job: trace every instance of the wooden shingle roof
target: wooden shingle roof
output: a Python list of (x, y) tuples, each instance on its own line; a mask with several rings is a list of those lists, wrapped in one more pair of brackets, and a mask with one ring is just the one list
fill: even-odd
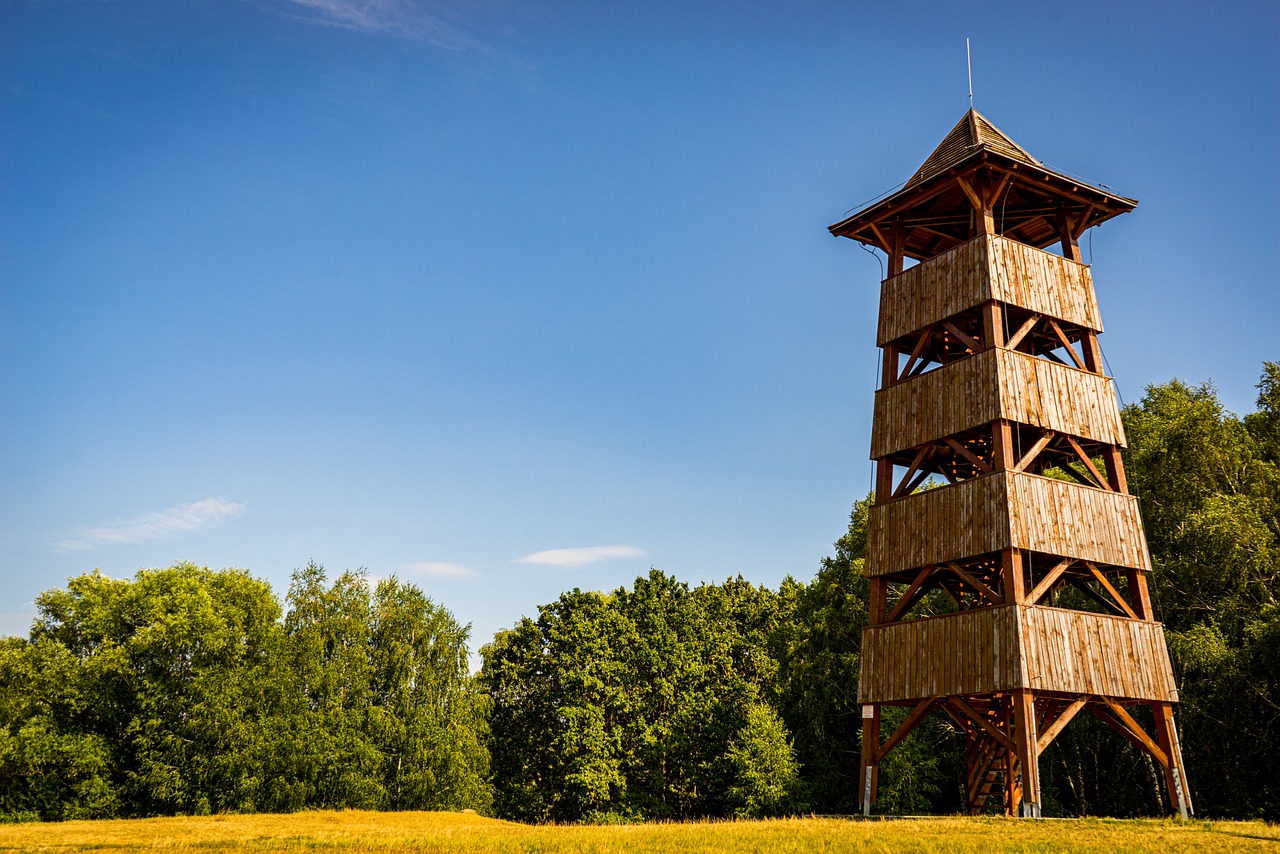
[(974, 192), (994, 194), (986, 203), (999, 208), (996, 232), (1039, 249), (1059, 241), (1064, 221), (1074, 235), (1136, 207), (1137, 201), (1045, 166), (971, 107), (904, 186), (829, 227), (831, 233), (890, 251), (889, 234), (897, 229), (903, 239), (901, 250), (906, 256), (922, 260), (944, 252), (976, 235)]
[(951, 167), (973, 154), (980, 148), (986, 148), (1028, 165), (1043, 166), (1041, 163), (974, 109), (970, 108), (929, 157), (905, 185), (909, 187)]

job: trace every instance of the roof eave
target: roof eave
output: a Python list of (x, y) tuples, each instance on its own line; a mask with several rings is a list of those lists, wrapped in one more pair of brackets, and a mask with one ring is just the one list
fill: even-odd
[(997, 161), (1001, 168), (1012, 173), (1039, 173), (1039, 177), (1067, 185), (1066, 192), (1085, 196), (1082, 200), (1114, 210), (1114, 216), (1137, 207), (1138, 201), (1112, 193), (1088, 183), (1044, 167), (1026, 163), (983, 146), (953, 165), (864, 209), (829, 227), (832, 236), (843, 236), (862, 240), (854, 235), (867, 226), (853, 227), (860, 222), (868, 224), (877, 222), (895, 210), (922, 202), (946, 188), (948, 179), (964, 173), (989, 160)]

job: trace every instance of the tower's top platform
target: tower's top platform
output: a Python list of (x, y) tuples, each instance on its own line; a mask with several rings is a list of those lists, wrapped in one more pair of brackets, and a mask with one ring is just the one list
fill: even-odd
[(895, 232), (900, 231), (901, 249), (904, 255), (922, 260), (939, 254), (975, 236), (974, 215), (984, 210), (994, 217), (998, 233), (1040, 249), (1060, 240), (1064, 223), (1074, 235), (1137, 206), (1137, 201), (1047, 167), (971, 107), (902, 188), (828, 228), (833, 235), (848, 237), (890, 252)]

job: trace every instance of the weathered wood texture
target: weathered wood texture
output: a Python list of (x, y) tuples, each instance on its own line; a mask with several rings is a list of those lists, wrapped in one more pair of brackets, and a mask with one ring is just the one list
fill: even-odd
[(1089, 267), (1001, 236), (981, 235), (882, 282), (877, 344), (881, 345), (992, 299), (1012, 304), (1100, 332), (1102, 327)]
[(1112, 379), (1012, 350), (990, 349), (876, 392), (872, 433), (871, 457), (875, 459), (1003, 418), (1109, 444), (1126, 444)]
[(1042, 606), (1006, 606), (866, 628), (863, 633), (859, 682), (859, 703), (917, 700), (930, 696), (990, 693), (1024, 688), (1041, 692), (1177, 702), (1178, 696), (1160, 624)]
[(873, 577), (993, 552), (1009, 547), (1032, 550), (1104, 564), (1150, 570), (1150, 560), (1135, 497), (1025, 473), (999, 472), (875, 505), (870, 510), (866, 574)]
[(922, 698), (932, 696), (982, 693), (1008, 689), (1020, 681), (1016, 607), (1000, 607), (866, 628), (862, 637), (858, 692), (859, 704)]

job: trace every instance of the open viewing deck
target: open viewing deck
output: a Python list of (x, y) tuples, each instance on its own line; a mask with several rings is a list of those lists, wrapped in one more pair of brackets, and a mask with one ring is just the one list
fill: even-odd
[(870, 510), (866, 570), (869, 578), (1011, 548), (1049, 553), (1100, 564), (1150, 570), (1150, 559), (1135, 497), (1032, 474), (1006, 471), (985, 475), (873, 506)]
[(968, 695), (1028, 689), (1039, 695), (1090, 696), (1173, 702), (1179, 700), (1160, 624), (1043, 606), (1010, 605), (869, 627), (863, 630), (859, 685), (859, 703), (903, 702), (944, 695)]
[(878, 347), (992, 299), (1099, 332), (1103, 330), (1089, 267), (1055, 254), (997, 235), (980, 235), (882, 282), (877, 341)]

